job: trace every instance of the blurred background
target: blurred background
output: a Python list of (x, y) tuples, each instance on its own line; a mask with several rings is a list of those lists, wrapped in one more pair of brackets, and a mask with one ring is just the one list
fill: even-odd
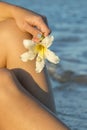
[(51, 47), (51, 48), (60, 58), (61, 59), (59, 64), (55, 65), (48, 63), (47, 64), (48, 69), (50, 76), (52, 84), (52, 86), (58, 117), (59, 118), (64, 122), (73, 130), (87, 130), (87, 0), (25, 0), (27, 1), (21, 0), (6, 0), (12, 3), (14, 3), (22, 6), (47, 16), (49, 25), (52, 30), (52, 34), (55, 38), (54, 43)]

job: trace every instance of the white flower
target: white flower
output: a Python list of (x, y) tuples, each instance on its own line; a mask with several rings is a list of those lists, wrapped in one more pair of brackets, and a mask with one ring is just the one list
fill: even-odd
[(54, 37), (53, 36), (49, 36), (45, 37), (41, 42), (37, 43), (33, 42), (35, 41), (25, 39), (23, 42), (25, 48), (29, 50), (21, 55), (21, 59), (23, 62), (27, 62), (29, 60), (33, 60), (36, 56), (36, 72), (39, 73), (41, 72), (45, 65), (45, 59), (46, 59), (51, 62), (55, 64), (57, 64), (59, 61), (59, 57), (54, 54), (54, 52), (50, 51), (48, 48), (51, 46), (54, 39)]

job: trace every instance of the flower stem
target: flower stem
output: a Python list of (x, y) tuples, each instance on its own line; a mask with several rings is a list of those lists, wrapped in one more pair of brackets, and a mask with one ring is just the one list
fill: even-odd
[(41, 39), (40, 37), (40, 42), (46, 37), (42, 34)]

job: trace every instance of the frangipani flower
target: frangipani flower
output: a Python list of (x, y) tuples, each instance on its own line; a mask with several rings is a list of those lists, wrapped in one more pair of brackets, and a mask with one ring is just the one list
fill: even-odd
[(50, 46), (51, 46), (54, 39), (54, 37), (52, 36), (48, 36), (43, 39), (43, 40), (38, 43), (34, 42), (35, 41), (25, 39), (23, 42), (25, 48), (29, 50), (21, 55), (21, 59), (23, 62), (27, 62), (29, 60), (33, 60), (36, 56), (36, 72), (39, 73), (41, 72), (45, 65), (45, 59), (46, 59), (51, 62), (55, 64), (57, 64), (59, 61), (59, 57), (55, 55), (56, 54), (48, 49)]

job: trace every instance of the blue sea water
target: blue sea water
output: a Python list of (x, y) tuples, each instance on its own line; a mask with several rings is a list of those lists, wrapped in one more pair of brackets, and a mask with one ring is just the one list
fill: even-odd
[[(49, 25), (52, 30), (52, 34), (53, 34), (55, 38), (54, 43), (51, 48), (52, 50), (58, 54), (61, 60), (59, 64), (57, 65), (49, 64), (48, 62), (48, 68), (52, 84), (57, 113), (58, 113), (58, 117), (64, 122), (73, 130), (87, 130), (87, 1), (85, 0), (42, 0), (44, 1), (38, 0), (29, 0), (23, 1), (25, 0), (18, 0), (20, 1), (15, 0), (15, 5), (16, 4), (27, 8), (42, 14), (46, 15), (48, 19)], [(13, 3), (14, 3), (14, 1), (12, 0), (4, 0)]]

